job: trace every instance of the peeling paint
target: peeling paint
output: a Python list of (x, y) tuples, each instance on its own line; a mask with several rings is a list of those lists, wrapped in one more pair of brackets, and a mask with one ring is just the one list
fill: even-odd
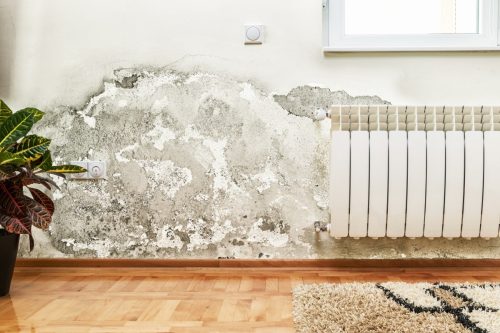
[(135, 144), (126, 146), (119, 151), (115, 153), (115, 157), (118, 162), (124, 162), (122, 163), (128, 162), (131, 160), (127, 158), (122, 155), (127, 152), (132, 152), (140, 146), (136, 143)]
[(162, 126), (162, 122), (160, 117), (156, 117), (154, 122), (155, 127), (150, 131), (145, 134), (142, 138), (142, 142), (147, 143), (153, 144), (155, 148), (161, 151), (164, 149), (165, 143), (172, 140), (176, 138), (175, 132), (169, 129)]
[(267, 190), (271, 187), (272, 183), (276, 183), (278, 180), (275, 175), (272, 171), (269, 165), (267, 165), (264, 171), (260, 173), (256, 174), (252, 176), (252, 179), (260, 182), (260, 185), (257, 186), (257, 192), (261, 194), (266, 190)]
[(263, 228), (264, 221), (261, 217), (252, 227), (249, 232), (248, 237), (248, 242), (254, 242), (261, 243), (275, 247), (282, 247), (286, 246), (289, 240), (289, 234), (283, 233), (278, 230)]
[(240, 97), (248, 101), (251, 101), (256, 98), (255, 92), (251, 84), (247, 83), (242, 83), (239, 85), (243, 88), (242, 89), (239, 95), (240, 95)]
[(192, 180), (192, 175), (189, 169), (176, 166), (173, 161), (161, 161), (139, 160), (134, 161), (146, 171), (146, 176), (147, 178), (150, 196), (152, 196), (156, 189), (159, 188), (161, 192), (169, 198), (173, 199), (180, 188), (189, 184)]

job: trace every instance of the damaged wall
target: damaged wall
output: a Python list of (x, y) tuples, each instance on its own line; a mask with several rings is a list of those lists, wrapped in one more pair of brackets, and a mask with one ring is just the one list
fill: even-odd
[[(375, 96), (353, 97), (344, 92), (309, 86), (296, 87), (286, 95), (271, 95), (249, 83), (213, 73), (164, 70), (124, 69), (115, 72), (116, 79), (105, 83), (103, 91), (93, 96), (82, 110), (60, 107), (48, 113), (35, 131), (51, 138), (56, 161), (88, 160), (105, 160), (108, 164), (108, 179), (97, 181), (76, 181), (60, 182), (61, 190), (55, 193), (57, 212), (49, 232), (36, 238), (42, 239), (31, 256), (120, 257), (145, 258), (188, 257), (282, 258), (407, 257), (459, 257), (494, 256), (500, 252), (499, 241), (359, 240), (332, 241), (327, 235), (317, 235), (312, 228), (314, 221), (328, 223), (328, 170), (329, 122), (313, 122), (309, 113), (313, 108), (335, 104), (381, 104), (387, 102)], [(460, 250), (464, 243), (468, 245), (467, 251)]]
[[(494, 240), (331, 240), (325, 233), (318, 235), (312, 231), (313, 221), (327, 222), (328, 122), (314, 123), (310, 118), (313, 109), (331, 104), (365, 104), (374, 103), (454, 105), (500, 105), (500, 59), (495, 52), (448, 53), (326, 54), (322, 52), (322, 0), (262, 0), (244, 1), (222, 0), (71, 0), (0, 0), (0, 96), (16, 109), (32, 104), (49, 113), (36, 131), (53, 139), (52, 148), (59, 162), (84, 159), (105, 160), (108, 164), (108, 179), (97, 182), (61, 182), (62, 191), (55, 193), (57, 212), (50, 232), (36, 234), (37, 248), (29, 255), (23, 243), (22, 255), (48, 257), (96, 257), (187, 258), (191, 257), (284, 258), (398, 258), (405, 257), (500, 258), (500, 241)], [(265, 43), (259, 46), (243, 45), (243, 24), (262, 21), (266, 28)]]
[[(327, 157), (329, 128), (306, 117), (293, 115), (291, 100), (309, 95), (311, 88), (301, 87), (288, 96), (275, 96), (282, 103), (289, 103), (291, 113), (284, 109), (269, 95), (250, 84), (212, 73), (193, 72), (189, 73), (167, 70), (124, 70), (116, 72), (116, 80), (104, 83), (104, 91), (92, 97), (82, 110), (59, 108), (48, 114), (36, 131), (53, 138), (55, 160), (105, 160), (108, 164), (108, 180), (95, 182), (73, 181), (61, 184), (62, 191), (56, 193), (58, 211), (50, 230), (49, 242), (37, 249), (36, 255), (57, 251), (66, 255), (110, 257), (167, 257), (171, 256), (242, 257), (308, 257), (314, 255), (314, 248), (304, 237), (305, 229), (311, 229), (313, 221), (327, 221)], [(317, 93), (325, 99), (343, 100), (350, 97), (344, 93), (334, 93), (321, 88)], [(380, 104), (381, 99), (371, 98)]]

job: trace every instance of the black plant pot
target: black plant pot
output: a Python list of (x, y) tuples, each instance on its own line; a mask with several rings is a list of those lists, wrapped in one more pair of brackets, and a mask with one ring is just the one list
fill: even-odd
[(9, 292), (14, 269), (18, 250), (19, 240), (19, 234), (14, 234), (8, 233), (4, 230), (0, 228), (0, 297), (8, 294)]

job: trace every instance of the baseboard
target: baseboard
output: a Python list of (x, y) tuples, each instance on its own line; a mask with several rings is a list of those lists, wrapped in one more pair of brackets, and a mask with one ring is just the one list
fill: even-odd
[(16, 263), (17, 267), (166, 267), (189, 268), (203, 267), (244, 268), (321, 268), (422, 268), (470, 267), (485, 268), (500, 268), (500, 259), (302, 259), (189, 259), (84, 259), (62, 258), (18, 258)]

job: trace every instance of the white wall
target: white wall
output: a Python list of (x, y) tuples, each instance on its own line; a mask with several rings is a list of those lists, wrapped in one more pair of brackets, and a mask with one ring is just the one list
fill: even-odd
[[(220, 72), (253, 82), (270, 91), (284, 93), (297, 85), (316, 84), (334, 89), (342, 89), (351, 94), (376, 94), (393, 103), (406, 104), (500, 104), (500, 53), (453, 53), (323, 54), (321, 47), (321, 0), (65, 0), (0, 0), (0, 95), (16, 107), (32, 104), (42, 107), (51, 107), (60, 104), (76, 105), (85, 102), (87, 95), (95, 92), (99, 89), (103, 76), (110, 76), (113, 69), (140, 65), (159, 66), (172, 65), (176, 68), (190, 70), (195, 68)], [(243, 23), (256, 21), (266, 24), (267, 34), (265, 44), (261, 46), (243, 46)]]

